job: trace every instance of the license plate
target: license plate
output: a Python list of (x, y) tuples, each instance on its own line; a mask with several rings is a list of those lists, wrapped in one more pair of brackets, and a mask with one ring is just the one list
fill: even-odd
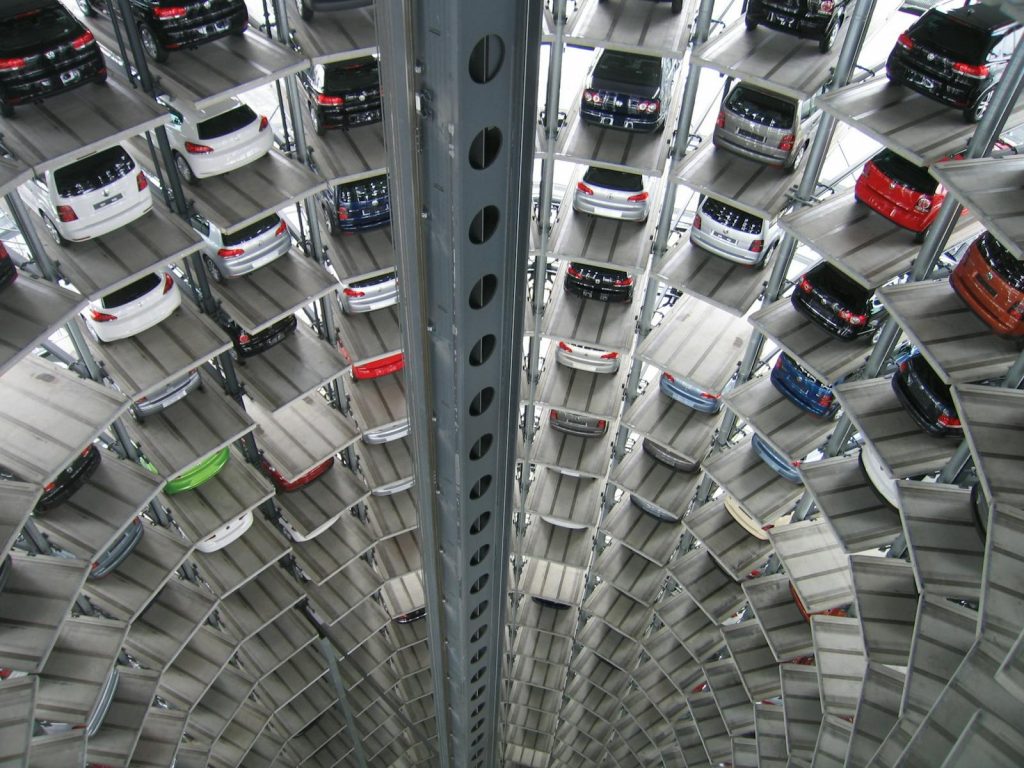
[(185, 398), (187, 394), (187, 390), (183, 390), (164, 400), (163, 404), (165, 407), (175, 403)]
[(78, 80), (81, 74), (79, 69), (76, 68), (60, 73), (60, 79), (63, 84), (67, 84)]
[(735, 243), (736, 239), (723, 234), (718, 232), (713, 232), (714, 236), (726, 242)]
[(747, 131), (742, 129), (738, 129), (737, 132), (738, 135), (745, 138), (763, 143), (766, 139), (764, 137), (755, 133)]
[(782, 27), (792, 28), (796, 26), (796, 19), (773, 12), (769, 12), (768, 17), (768, 21)]
[(928, 90), (932, 90), (935, 86), (935, 82), (931, 79), (923, 75), (915, 74), (913, 78), (920, 86)]
[(97, 210), (110, 205), (122, 199), (123, 195), (121, 194), (117, 194), (105, 199), (98, 203), (94, 204), (94, 209)]

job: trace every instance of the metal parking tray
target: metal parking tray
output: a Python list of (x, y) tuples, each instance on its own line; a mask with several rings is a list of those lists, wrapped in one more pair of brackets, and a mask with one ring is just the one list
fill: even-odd
[(724, 500), (720, 498), (703, 505), (687, 513), (683, 521), (688, 531), (701, 541), (722, 569), (737, 581), (744, 579), (758, 566), (764, 563), (771, 553), (771, 546), (767, 541), (752, 536), (734, 520), (732, 515), (726, 510)]
[(711, 439), (724, 415), (721, 411), (717, 414), (708, 414), (692, 409), (665, 396), (652, 380), (643, 394), (634, 401), (622, 417), (622, 423), (631, 429), (648, 436), (688, 458), (700, 462), (707, 453)]
[(638, 444), (613, 468), (609, 477), (609, 481), (621, 487), (626, 493), (635, 495), (653, 505), (666, 514), (678, 520), (684, 515), (703, 476), (701, 472), (689, 473), (677, 472), (646, 454)]
[(593, 0), (583, 4), (566, 26), (567, 43), (622, 50), (642, 54), (681, 58), (685, 50), (696, 3), (686, 2), (682, 13), (673, 14), (667, 3), (638, 3), (627, 0), (615, 0), (609, 3)]
[(516, 590), (526, 595), (565, 604), (577, 604), (582, 598), (585, 579), (585, 571), (538, 559), (528, 559)]
[[(335, 318), (338, 325), (338, 341), (351, 363), (358, 364), (401, 351), (402, 341), (397, 308), (393, 306), (371, 312), (355, 314), (335, 313)], [(354, 381), (352, 387), (358, 386), (361, 382)]]
[(94, 736), (87, 738), (87, 761), (103, 764), (129, 764), (141, 733), (141, 729), (157, 689), (160, 675), (157, 671), (120, 666), (118, 670), (118, 685), (111, 703), (110, 713)]
[(729, 732), (710, 691), (687, 695), (687, 706), (690, 710), (691, 718), (700, 736), (701, 742), (713, 765), (731, 759), (732, 753), (731, 740)]
[(713, 624), (720, 624), (735, 614), (746, 600), (740, 585), (723, 569), (706, 549), (695, 549), (676, 559), (669, 565), (669, 570), (680, 586), (699, 607)]
[(769, 524), (787, 512), (802, 492), (802, 485), (785, 480), (759, 457), (748, 439), (706, 460), (704, 467), (708, 474), (737, 502), (741, 509), (761, 526)]
[(603, 477), (606, 473), (610, 456), (610, 448), (608, 436), (588, 438), (563, 433), (551, 428), (546, 412), (541, 417), (541, 425), (534, 438), (530, 460), (538, 465), (559, 468), (598, 478)]
[(15, 283), (4, 290), (3, 301), (0, 307), (0, 375), (29, 353), (40, 343), (58, 331), (63, 324), (72, 320), (76, 314), (87, 306), (83, 297), (61, 288), (43, 279), (34, 277), (26, 273), (19, 273)]
[(367, 497), (369, 491), (360, 477), (336, 461), (334, 466), (326, 474), (309, 485), (293, 492), (277, 494), (276, 501), (285, 518), (300, 536), (308, 536), (327, 525), (333, 525), (344, 512)]
[[(551, 358), (541, 373), (536, 392), (536, 402), (556, 408), (563, 408), (609, 419), (616, 417), (620, 409), (628, 368), (622, 364), (616, 374), (600, 374), (577, 370), (559, 364)], [(520, 395), (525, 399), (528, 391), (524, 383)]]
[(199, 572), (222, 599), (228, 596), (267, 569), (275, 566), (280, 559), (291, 552), (291, 545), (280, 532), (262, 516), (254, 513), (253, 524), (245, 534), (229, 546), (212, 553), (193, 553), (193, 562), (199, 566)]
[(603, 550), (593, 563), (592, 571), (635, 600), (646, 605), (653, 604), (665, 580), (665, 571), (655, 565), (650, 561), (618, 543), (614, 542)]
[(309, 159), (315, 172), (325, 180), (328, 186), (356, 181), (385, 173), (387, 169), (386, 146), (382, 122), (342, 129), (328, 130), (324, 136), (318, 136), (312, 128), (308, 112), (303, 111), (303, 122)]
[(389, 486), (410, 484), (414, 481), (415, 465), (407, 439), (403, 438), (386, 443), (376, 445), (364, 443), (359, 443), (356, 450), (361, 458), (359, 466), (366, 478), (372, 493), (378, 495), (381, 489)]
[(808, 613), (847, 605), (854, 599), (854, 588), (846, 556), (838, 539), (825, 520), (805, 520), (769, 530), (768, 534), (776, 553), (789, 575), (795, 590)]
[(821, 445), (824, 438), (834, 427), (832, 419), (813, 416), (797, 407), (776, 388), (766, 376), (756, 378), (736, 388), (724, 397), (727, 405), (750, 425), (761, 438), (792, 461), (800, 461), (810, 452)]
[(304, 56), (308, 56), (313, 63), (323, 63), (372, 54), (377, 51), (377, 41), (374, 22), (375, 18), (372, 6), (339, 11), (318, 11), (311, 21), (304, 21), (296, 14), (289, 16), (292, 41)]
[(197, 586), (181, 580), (168, 581), (146, 608), (132, 623), (125, 641), (126, 650), (141, 661), (145, 661), (148, 668), (161, 673), (166, 669), (204, 623), (217, 604), (216, 598)]
[(249, 582), (220, 603), (222, 617), (228, 630), (235, 630), (235, 636), (247, 639), (264, 628), (297, 604), (304, 596), (299, 584), (280, 568), (271, 568), (264, 571), (254, 580)]
[(810, 764), (817, 741), (817, 736), (823, 716), (818, 675), (815, 667), (793, 664), (780, 665), (780, 673), (783, 696), (782, 707), (784, 714), (785, 740), (789, 747), (790, 763), (795, 758)]
[(682, 242), (667, 255), (655, 268), (658, 278), (679, 290), (692, 295), (720, 309), (738, 316), (745, 315), (761, 295), (769, 275), (768, 270), (762, 270), (732, 262), (715, 255), (690, 242), (687, 235)]
[(782, 662), (813, 653), (813, 643), (810, 627), (794, 601), (788, 576), (781, 574), (774, 574), (745, 581), (742, 586), (744, 592), (776, 661)]
[(531, 482), (525, 504), (526, 510), (532, 515), (551, 518), (575, 525), (596, 526), (600, 512), (601, 483), (598, 479), (574, 474), (569, 474), (538, 466), (537, 473)]
[(391, 425), (396, 425), (408, 419), (404, 381), (404, 373), (398, 372), (391, 375), (352, 383), (347, 389), (352, 416), (361, 432), (365, 433)]
[(566, 293), (563, 287), (568, 263), (563, 263), (555, 278), (551, 297), (545, 308), (541, 332), (546, 336), (575, 341), (608, 350), (625, 352), (629, 350), (634, 338), (634, 325), (640, 309), (643, 292), (635, 287), (632, 302), (605, 302), (594, 299), (587, 299)]
[(1022, 441), (1024, 393), (1016, 390), (990, 387), (959, 385), (953, 389), (954, 401), (963, 423), (964, 432), (977, 468), (979, 480), (988, 499), (1001, 499), (1017, 506), (1024, 504), (1024, 441)]
[(534, 559), (545, 560), (581, 569), (587, 569), (593, 547), (594, 533), (591, 528), (573, 529), (553, 524), (541, 518), (530, 522), (528, 529), (520, 547), (514, 549), (515, 554)]
[(643, 556), (656, 565), (665, 567), (675, 550), (683, 528), (677, 524), (657, 518), (641, 510), (629, 501), (629, 497), (623, 497), (612, 507), (603, 521), (601, 530), (633, 551)]
[[(934, 174), (958, 200), (971, 209), (984, 226), (995, 235), (1001, 243), (1019, 259), (1024, 258), (1024, 249), (1020, 246), (1024, 238), (1024, 208), (1020, 202), (1022, 187), (1020, 180), (1021, 170), (1024, 166), (1024, 157), (1007, 157), (995, 159), (990, 158), (959, 161), (934, 168)], [(1017, 105), (1024, 120), (1024, 101)]]
[(882, 664), (869, 661), (865, 675), (850, 740), (849, 755), (857, 764), (866, 765), (871, 759), (899, 716), (900, 703), (905, 683), (905, 674)]
[(362, 232), (345, 233), (334, 236), (325, 235), (322, 239), (327, 251), (327, 258), (335, 273), (342, 279), (355, 279), (384, 269), (395, 268), (396, 262), (391, 227), (385, 226)]
[(918, 600), (913, 565), (897, 558), (881, 558), (870, 555), (854, 555), (849, 558), (856, 595), (857, 617), (861, 625), (865, 654), (870, 661), (901, 667), (907, 666)]
[(310, 541), (293, 543), (293, 551), (296, 559), (300, 566), (316, 585), (322, 584), (369, 550), (373, 545), (373, 540), (366, 526), (354, 515), (343, 514), (334, 524), (321, 535)]
[(781, 695), (781, 685), (778, 670), (778, 664), (757, 620), (722, 627), (722, 634), (731, 655), (735, 662), (749, 700), (755, 702)]
[(20, 534), (23, 526), (31, 514), (42, 491), (41, 486), (12, 481), (5, 481), (0, 488), (0, 562), (5, 557), (16, 539)]

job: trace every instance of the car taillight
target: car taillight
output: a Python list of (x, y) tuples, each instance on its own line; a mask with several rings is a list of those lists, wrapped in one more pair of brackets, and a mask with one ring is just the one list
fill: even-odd
[(340, 106), (344, 105), (345, 101), (343, 97), (334, 96), (330, 96), (323, 94), (317, 94), (316, 100), (318, 104), (326, 106)]
[(191, 154), (203, 154), (213, 152), (213, 148), (209, 146), (186, 141), (185, 146), (186, 151)]
[(57, 208), (57, 213), (60, 221), (65, 223), (74, 221), (78, 219), (78, 217), (72, 206), (66, 205), (59, 205)]
[(261, 132), (269, 127), (269, 119), (265, 116), (261, 116), (259, 126), (259, 131)]
[(244, 253), (244, 249), (240, 248), (222, 248), (217, 251), (219, 257), (226, 258), (231, 258), (236, 257)]
[(613, 284), (617, 287), (625, 287), (632, 286), (633, 282), (632, 278), (616, 279)]
[(281, 222), (275, 231), (275, 236), (279, 236), (283, 234), (287, 231), (287, 226), (286, 222), (282, 221)]
[(173, 19), (182, 18), (187, 15), (187, 7), (174, 6), (172, 7), (159, 7), (153, 8), (153, 15), (160, 19)]
[(702, 225), (702, 220), (700, 214), (695, 214), (693, 221), (693, 225), (692, 225), (694, 229), (700, 230)]
[(572, 348), (568, 344), (563, 341), (559, 341), (558, 348), (562, 351), (568, 353), (572, 353)]
[(549, 413), (549, 419), (552, 420), (557, 420), (559, 416), (559, 412), (556, 410), (552, 409)]
[(959, 419), (944, 413), (939, 415), (938, 419), (938, 423), (946, 427), (957, 428), (961, 427), (961, 423)]
[(725, 128), (725, 114), (724, 110), (720, 110), (720, 111), (716, 120), (716, 127), (721, 128)]
[(73, 40), (71, 44), (74, 49), (79, 50), (94, 41), (94, 36), (92, 32), (87, 30), (86, 32)]
[(80, 456), (83, 458), (87, 457), (90, 454), (92, 446), (88, 446), (81, 452)]
[(662, 378), (671, 383), (675, 383), (675, 378), (669, 373), (665, 372), (662, 374)]
[(0, 72), (15, 71), (20, 69), (26, 66), (26, 59), (22, 57), (16, 57), (12, 58), (0, 58)]
[(990, 73), (989, 69), (987, 65), (973, 65), (957, 62), (952, 64), (952, 69), (956, 72), (965, 76), (979, 79), (983, 79), (988, 77)]
[(577, 190), (587, 195), (594, 195), (594, 190), (582, 181), (577, 182)]
[(711, 400), (718, 400), (721, 398), (721, 394), (705, 392), (701, 392), (700, 396), (704, 399)]
[(751, 245), (749, 250), (755, 253), (759, 253), (763, 250), (764, 244), (763, 239), (758, 239), (753, 241)]
[(831, 393), (820, 396), (818, 400), (818, 404), (823, 407), (830, 407), (834, 399), (834, 397)]
[(338, 216), (339, 220), (347, 220), (348, 216), (348, 212), (346, 207), (342, 206), (338, 206), (337, 211)]
[(582, 278), (582, 274), (579, 270), (575, 268), (570, 266), (567, 270), (567, 274), (572, 277), (577, 279)]
[(931, 198), (927, 195), (923, 195), (915, 202), (915, 209), (919, 212), (926, 212), (930, 211), (932, 204)]
[(898, 365), (900, 373), (905, 373), (909, 371), (909, 362), (905, 360)]
[(866, 324), (867, 320), (867, 316), (853, 313), (849, 310), (844, 309), (837, 313), (839, 318), (851, 326), (862, 326)]
[(820, 7), (820, 11), (823, 13), (831, 13), (834, 8), (834, 4), (833, 0), (821, 0)]
[(630, 196), (627, 201), (634, 202), (640, 202), (645, 201), (650, 197), (647, 191)]
[(117, 316), (99, 311), (95, 309), (90, 309), (90, 315), (95, 322), (106, 322), (116, 320)]
[(795, 140), (795, 134), (786, 134), (781, 138), (779, 145), (779, 149), (785, 151), (789, 151), (793, 148)]
[(239, 344), (244, 344), (248, 343), (251, 339), (249, 335), (243, 332), (239, 335), (238, 340)]
[(809, 280), (806, 277), (802, 277), (800, 281), (799, 286), (800, 290), (806, 293), (812, 293), (813, 287)]
[(356, 298), (365, 296), (365, 293), (351, 288), (345, 288), (342, 293), (347, 296)]
[(148, 180), (146, 177), (144, 172), (140, 171), (137, 175), (136, 179), (137, 181), (137, 189), (140, 191), (144, 191), (148, 186)]
[(173, 289), (174, 285), (173, 279), (170, 273), (165, 273), (164, 277), (163, 294), (167, 294)]
[(618, 352), (609, 352), (601, 355), (601, 359), (605, 359), (612, 360), (618, 358)]
[(914, 44), (912, 40), (908, 34), (905, 32), (898, 36), (897, 44), (907, 50), (911, 50), (914, 48)]
[(1009, 314), (1017, 319), (1021, 319), (1024, 315), (1024, 301), (1021, 301), (1009, 309)]
[(607, 421), (603, 419), (599, 419), (597, 423), (597, 428), (600, 429), (605, 429), (607, 425)]
[(44, 492), (49, 493), (56, 489), (56, 485), (53, 481), (44, 485)]
[(583, 100), (589, 103), (600, 103), (603, 99), (597, 91), (589, 90), (585, 90), (583, 94)]
[(660, 110), (660, 100), (656, 99), (641, 102), (638, 106), (638, 111), (654, 114)]

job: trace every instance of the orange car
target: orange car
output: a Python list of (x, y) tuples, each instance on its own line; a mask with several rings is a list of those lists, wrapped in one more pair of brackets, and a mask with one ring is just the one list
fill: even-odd
[(951, 286), (975, 314), (999, 335), (1016, 337), (1024, 336), (1024, 263), (1018, 260), (990, 233), (985, 232), (974, 241), (950, 276)]

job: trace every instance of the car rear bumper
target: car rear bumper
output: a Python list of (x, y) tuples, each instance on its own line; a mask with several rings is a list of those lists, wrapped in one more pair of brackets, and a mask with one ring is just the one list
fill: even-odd
[(410, 422), (408, 417), (400, 421), (364, 431), (362, 437), (363, 442), (369, 444), (383, 444), (406, 437), (410, 432)]
[(556, 346), (556, 363), (577, 370), (598, 374), (614, 374), (619, 370), (620, 362), (618, 357), (607, 359), (597, 356), (574, 351), (568, 352)]
[(600, 217), (626, 221), (642, 222), (647, 220), (649, 213), (649, 205), (648, 201), (634, 202), (627, 201), (595, 200), (594, 195), (588, 195), (578, 191), (574, 194), (573, 203), (573, 209), (578, 212)]
[(286, 254), (289, 250), (292, 242), (290, 236), (281, 236), (272, 241), (262, 248), (256, 249), (251, 252), (247, 250), (242, 256), (226, 259), (216, 256), (212, 257), (222, 275), (227, 278), (236, 278), (250, 273), (272, 262)]
[(135, 518), (125, 531), (106, 552), (99, 557), (88, 575), (88, 579), (93, 580), (102, 578), (114, 570), (129, 556), (143, 536), (144, 526), (140, 518)]
[(220, 550), (240, 538), (253, 524), (253, 515), (251, 511), (246, 511), (226, 524), (219, 528), (203, 540), (194, 545), (197, 551), (207, 554)]
[(721, 410), (722, 402), (720, 398), (711, 399), (703, 397), (698, 389), (679, 381), (669, 382), (662, 376), (659, 380), (659, 388), (662, 393), (673, 400), (700, 412), (713, 414)]
[(158, 413), (184, 398), (189, 394), (203, 385), (199, 373), (195, 371), (173, 388), (165, 390), (145, 400), (133, 403), (132, 410), (136, 415), (144, 418), (153, 414)]
[(659, 130), (664, 123), (664, 116), (662, 111), (656, 116), (646, 115), (642, 116), (599, 110), (581, 104), (580, 115), (583, 122), (591, 125), (643, 133), (650, 133)]
[(83, 486), (96, 470), (102, 461), (102, 455), (99, 449), (92, 445), (87, 456), (79, 465), (74, 462), (54, 481), (60, 484), (49, 494), (44, 493), (37, 504), (37, 510), (49, 510), (64, 502)]
[(607, 302), (630, 302), (633, 297), (633, 286), (596, 285), (590, 282), (581, 281), (567, 275), (564, 282), (564, 292), (586, 299), (590, 299)]
[(805, 14), (779, 6), (771, 7), (764, 3), (754, 1), (746, 9), (746, 17), (772, 29), (799, 37), (819, 39), (823, 38), (833, 19), (833, 15), (813, 14)]
[(1024, 319), (1018, 320), (1011, 317), (1003, 306), (994, 302), (992, 297), (987, 293), (968, 275), (963, 275), (955, 269), (950, 275), (950, 284), (956, 293), (980, 319), (996, 333), (1003, 336), (1014, 337), (1024, 336)]
[(401, 351), (384, 357), (352, 365), (352, 377), (357, 380), (376, 378), (392, 374), (404, 368), (404, 355)]
[(690, 239), (694, 244), (715, 255), (730, 261), (748, 266), (757, 266), (765, 256), (765, 251), (753, 252), (745, 245), (741, 243), (730, 243), (712, 235), (708, 235), (701, 230), (690, 228)]
[(347, 296), (343, 291), (339, 292), (339, 299), (342, 310), (348, 314), (359, 314), (374, 311), (396, 305), (399, 299), (399, 294), (396, 281), (392, 281), (386, 291), (374, 291), (360, 297)]
[(855, 197), (874, 211), (895, 224), (911, 231), (919, 233), (925, 230), (934, 219), (942, 204), (935, 206), (928, 212), (921, 212), (903, 207), (886, 198), (866, 184), (858, 180), (855, 189)]
[(772, 146), (767, 142), (761, 142), (751, 139), (747, 139), (732, 132), (716, 127), (712, 137), (715, 147), (724, 149), (742, 157), (759, 163), (781, 167), (790, 159), (791, 151), (781, 149)]
[(171, 315), (179, 308), (181, 301), (181, 293), (177, 289), (161, 296), (160, 300), (141, 312), (136, 312), (112, 321), (98, 322), (89, 319), (89, 324), (94, 330), (98, 339), (103, 342), (111, 342), (128, 338), (141, 333), (157, 325)]
[[(62, 63), (50, 64), (44, 69), (29, 73), (21, 77), (4, 76), (0, 78), (0, 102), (12, 105), (37, 102), (72, 90), (86, 84), (103, 80), (107, 73), (107, 67), (98, 46), (94, 45), (95, 55), (89, 56), (83, 61), (69, 61)], [(66, 72), (77, 71), (78, 75), (66, 82), (61, 71)]]
[[(834, 314), (825, 312), (817, 303), (804, 301), (804, 293), (797, 290), (792, 294), (791, 302), (795, 309), (831, 335), (845, 341), (854, 341), (867, 331), (863, 330), (859, 332), (852, 327), (841, 321)], [(866, 329), (872, 326), (865, 326)]]
[(822, 417), (830, 417), (835, 410), (835, 406), (821, 406), (819, 399), (825, 394), (824, 390), (817, 394), (795, 381), (791, 376), (773, 369), (770, 375), (770, 380), (777, 390), (798, 408), (815, 416)]
[(970, 87), (948, 82), (940, 77), (919, 72), (914, 68), (909, 66), (897, 55), (891, 54), (886, 63), (886, 74), (889, 79), (907, 87), (933, 100), (954, 108), (964, 108), (970, 105), (989, 84), (989, 80), (979, 80), (976, 86)]
[[(74, 242), (79, 242), (95, 238), (109, 233), (134, 221), (149, 212), (153, 205), (151, 196), (147, 191), (137, 199), (122, 206), (110, 207), (101, 214), (89, 213), (74, 222), (60, 222), (52, 211), (48, 213), (58, 230), (65, 239)], [(74, 199), (70, 198), (68, 202), (74, 207)]]
[(211, 42), (228, 35), (241, 33), (248, 27), (248, 13), (244, 6), (227, 14), (213, 14), (208, 17), (196, 19), (187, 17), (180, 20), (171, 20), (152, 24), (160, 44), (169, 49), (176, 49), (186, 47), (194, 47)]
[(785, 457), (777, 453), (765, 441), (758, 439), (754, 439), (751, 443), (755, 452), (763, 462), (784, 479), (793, 483), (801, 483), (802, 480), (798, 471)]
[(255, 140), (243, 145), (225, 149), (216, 149), (212, 152), (185, 155), (189, 165), (194, 175), (199, 178), (207, 178), (226, 173), (249, 164), (261, 158), (268, 153), (272, 146), (273, 140), (272, 132), (269, 127), (258, 133)]
[(901, 376), (898, 373), (891, 378), (891, 385), (897, 399), (903, 408), (921, 429), (929, 434), (939, 437), (954, 434), (962, 434), (962, 430), (946, 427), (938, 423), (937, 416), (926, 413), (921, 404), (907, 389)]

